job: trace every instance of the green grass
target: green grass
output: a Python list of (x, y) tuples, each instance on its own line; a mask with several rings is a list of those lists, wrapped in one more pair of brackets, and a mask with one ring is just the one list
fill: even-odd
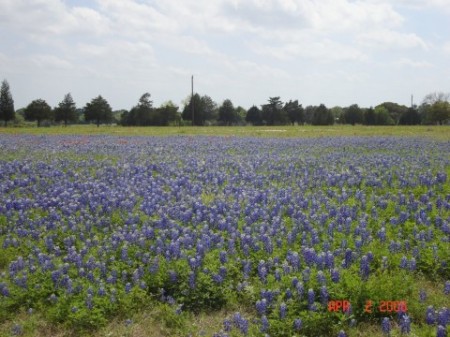
[(254, 137), (321, 137), (344, 136), (372, 136), (429, 137), (441, 140), (450, 140), (450, 126), (354, 126), (346, 125), (324, 126), (270, 126), (204, 127), (133, 127), (111, 126), (103, 125), (97, 128), (95, 125), (72, 125), (67, 127), (59, 126), (36, 128), (38, 127), (8, 128), (0, 127), (0, 134), (23, 134), (46, 135), (106, 135), (129, 136), (170, 136), (185, 135), (192, 136), (196, 135), (211, 136), (231, 136)]

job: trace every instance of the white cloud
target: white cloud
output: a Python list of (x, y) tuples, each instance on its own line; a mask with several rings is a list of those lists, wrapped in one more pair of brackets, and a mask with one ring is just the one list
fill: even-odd
[(450, 42), (446, 42), (448, 43), (445, 43), (443, 47), (443, 51), (448, 54), (450, 54)]
[(412, 60), (408, 58), (402, 58), (395, 63), (398, 65), (413, 68), (429, 68), (434, 67), (432, 66), (434, 65), (427, 61), (418, 61)]
[(73, 65), (68, 61), (58, 57), (54, 55), (42, 54), (38, 54), (40, 55), (35, 55), (31, 56), (31, 62), (40, 68), (61, 69), (72, 69)]
[(361, 45), (366, 46), (384, 49), (404, 49), (419, 48), (425, 50), (429, 49), (427, 43), (414, 33), (404, 33), (392, 30), (383, 29), (379, 29), (359, 34), (357, 38), (358, 41)]

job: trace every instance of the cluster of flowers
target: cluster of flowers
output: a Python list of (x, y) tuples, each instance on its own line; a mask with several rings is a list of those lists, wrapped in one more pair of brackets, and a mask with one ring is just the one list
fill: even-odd
[[(0, 162), (0, 244), (5, 251), (16, 254), (0, 275), (0, 298), (13, 302), (25, 291), (51, 290), (45, 305), (58, 305), (61, 298), (81, 298), (88, 311), (100, 303), (98, 299), (109, 298), (112, 305), (135, 289), (151, 292), (163, 287), (176, 308), (209, 278), (217, 291), (225, 287), (239, 293), (253, 287), (259, 290), (254, 298), (260, 332), (269, 331), (269, 319), (290, 320), (293, 331), (303, 329), (299, 310), (318, 311), (326, 307), (332, 289), (338, 288), (344, 272), (353, 273), (364, 283), (378, 270), (403, 270), (410, 273), (431, 269), (448, 276), (450, 233), (450, 195), (448, 191), (448, 173), (450, 144), (424, 140), (389, 138), (258, 139), (197, 137), (144, 138), (140, 137), (121, 138), (109, 136), (84, 137), (70, 136), (37, 137), (31, 136), (1, 136), (0, 143), (2, 158)], [(224, 323), (224, 334), (235, 328), (245, 335), (252, 323), (237, 313)], [(433, 310), (426, 313), (426, 320), (444, 330), (449, 320)], [(407, 316), (401, 316), (402, 332), (409, 332), (411, 319)], [(448, 296), (450, 286), (448, 281), (442, 288)], [(389, 321), (383, 321), (383, 330), (388, 331)]]

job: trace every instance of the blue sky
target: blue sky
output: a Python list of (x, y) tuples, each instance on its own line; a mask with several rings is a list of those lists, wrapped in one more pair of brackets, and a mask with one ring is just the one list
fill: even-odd
[(190, 93), (190, 78), (194, 75), (196, 93), (209, 95), (219, 104), (227, 98), (244, 107), (264, 104), (270, 96), (280, 96), (283, 101), (297, 99), (304, 105), (346, 106), (356, 103), (363, 107), (374, 106), (388, 100), (409, 106), (412, 93), (417, 104), (426, 94), (437, 91), (450, 92), (450, 0), (148, 0), (0, 0), (0, 79), (8, 79), (16, 108), (24, 107), (34, 99), (43, 98), (53, 107), (70, 91), (79, 108), (100, 94), (108, 100), (114, 109), (130, 109), (144, 92), (150, 92), (156, 106), (170, 100), (181, 107)]

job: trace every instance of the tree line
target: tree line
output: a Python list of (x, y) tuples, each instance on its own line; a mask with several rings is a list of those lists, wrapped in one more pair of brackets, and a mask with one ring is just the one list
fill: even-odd
[(14, 103), (8, 83), (5, 79), (1, 84), (0, 97), (0, 118), (6, 127), (9, 121), (19, 125), (20, 119), (37, 122), (37, 126), (59, 124), (95, 123), (97, 125), (114, 123), (125, 126), (148, 126), (193, 125), (199, 126), (210, 125), (300, 125), (307, 124), (312, 125), (355, 124), (370, 125), (400, 125), (441, 124), (448, 123), (450, 119), (450, 94), (434, 93), (427, 95), (419, 106), (414, 105), (410, 107), (391, 102), (385, 102), (375, 107), (363, 108), (355, 104), (345, 107), (337, 107), (328, 108), (323, 104), (303, 107), (298, 100), (290, 100), (286, 102), (282, 102), (279, 96), (269, 98), (266, 104), (259, 106), (254, 105), (247, 110), (240, 106), (235, 107), (230, 99), (225, 99), (220, 106), (207, 95), (201, 96), (197, 93), (187, 98), (182, 111), (170, 101), (154, 108), (150, 93), (144, 93), (140, 98), (137, 104), (129, 110), (113, 111), (107, 100), (100, 95), (94, 98), (82, 108), (77, 108), (75, 103), (70, 93), (66, 94), (61, 102), (54, 109), (43, 99), (35, 99), (24, 108), (14, 111)]

